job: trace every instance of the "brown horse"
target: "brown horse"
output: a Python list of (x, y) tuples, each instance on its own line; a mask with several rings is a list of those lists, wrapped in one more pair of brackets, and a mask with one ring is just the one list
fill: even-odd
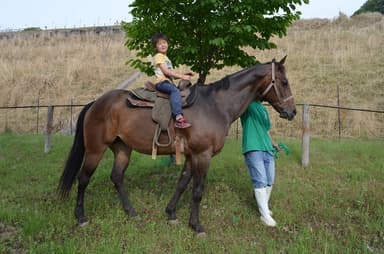
[[(199, 220), (199, 208), (204, 189), (204, 183), (210, 163), (212, 157), (220, 152), (224, 145), (225, 140), (231, 125), (246, 109), (252, 100), (268, 101), (282, 118), (292, 120), (297, 112), (284, 67), (285, 57), (279, 62), (274, 61), (267, 63), (259, 64), (232, 74), (210, 85), (195, 85), (190, 89), (196, 89), (197, 96), (193, 105), (184, 109), (184, 113), (193, 125), (189, 129), (173, 129), (173, 123), (170, 123), (171, 137), (177, 133), (183, 138), (185, 161), (176, 190), (166, 208), (166, 212), (170, 221), (176, 221), (176, 206), (178, 201), (191, 179), (193, 179), (191, 212), (189, 224), (197, 234), (204, 234), (204, 229)], [(84, 196), (85, 190), (105, 151), (108, 147), (114, 152), (114, 163), (110, 177), (119, 195), (124, 209), (128, 215), (135, 216), (136, 212), (131, 204), (123, 187), (124, 172), (128, 166), (132, 150), (151, 155), (152, 149), (152, 141), (156, 126), (151, 117), (151, 110), (147, 108), (138, 108), (128, 107), (126, 102), (127, 90), (114, 90), (105, 94), (93, 102), (84, 107), (79, 115), (74, 142), (68, 157), (58, 188), (59, 192), (64, 197), (68, 195), (75, 179), (78, 175), (78, 190), (75, 211), (75, 216), (80, 225), (87, 222), (84, 212)], [(175, 154), (175, 145), (167, 147), (158, 147), (158, 154)], [(167, 135), (159, 139), (167, 142)]]

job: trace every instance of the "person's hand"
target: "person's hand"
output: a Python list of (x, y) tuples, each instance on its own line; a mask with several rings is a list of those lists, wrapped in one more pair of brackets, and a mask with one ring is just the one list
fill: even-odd
[(273, 144), (272, 143), (273, 147), (277, 152), (280, 151), (280, 148), (278, 144), (274, 143)]
[(188, 73), (184, 73), (184, 75), (188, 75), (192, 77), (193, 75), (194, 77), (194, 73), (192, 72), (186, 72)]
[(190, 75), (183, 74), (181, 77), (182, 80), (186, 80), (190, 81), (192, 76)]

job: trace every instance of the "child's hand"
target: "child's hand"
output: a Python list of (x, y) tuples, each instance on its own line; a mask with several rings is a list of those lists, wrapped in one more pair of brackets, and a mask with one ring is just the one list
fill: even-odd
[(186, 80), (190, 81), (192, 76), (193, 75), (189, 75), (183, 74), (181, 78), (182, 80)]

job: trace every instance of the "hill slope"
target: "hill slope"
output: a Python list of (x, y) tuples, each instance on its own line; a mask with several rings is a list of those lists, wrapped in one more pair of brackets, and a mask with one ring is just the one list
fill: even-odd
[[(287, 54), (287, 71), (297, 103), (308, 103), (337, 105), (337, 85), (340, 90), (340, 105), (344, 106), (377, 109), (384, 110), (384, 71), (384, 16), (377, 13), (360, 15), (349, 18), (343, 15), (334, 20), (320, 19), (298, 21), (289, 29), (286, 37), (274, 39), (279, 49), (264, 51), (255, 51), (254, 55), (262, 62), (269, 61), (275, 57), (279, 59)], [(98, 97), (105, 92), (116, 87), (136, 71), (124, 63), (133, 55), (124, 46), (124, 36), (119, 34), (111, 36), (83, 36), (38, 38), (29, 40), (20, 39), (0, 40), (0, 106), (8, 106), (36, 104), (37, 98), (40, 98), (40, 104), (68, 104), (72, 98), (74, 103), (83, 104)], [(344, 112), (341, 117), (345, 125), (353, 126), (351, 133), (363, 129), (377, 136), (384, 136), (383, 117), (379, 115)], [(331, 113), (327, 112), (317, 115), (325, 125), (325, 129), (335, 128), (336, 111)], [(206, 82), (215, 81), (230, 73), (237, 71), (239, 67), (231, 67), (220, 71), (213, 71)], [(147, 77), (143, 77), (133, 85), (140, 86)]]

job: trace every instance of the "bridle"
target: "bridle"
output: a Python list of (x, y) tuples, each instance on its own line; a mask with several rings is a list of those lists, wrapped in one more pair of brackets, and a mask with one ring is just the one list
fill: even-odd
[(284, 103), (292, 99), (293, 99), (293, 97), (292, 95), (285, 98), (281, 99), (281, 96), (279, 91), (276, 86), (275, 71), (275, 62), (273, 59), (272, 64), (272, 77), (271, 82), (266, 89), (262, 94), (260, 97), (262, 100), (268, 93), (273, 88), (275, 92), (279, 102), (274, 104), (279, 104)]

